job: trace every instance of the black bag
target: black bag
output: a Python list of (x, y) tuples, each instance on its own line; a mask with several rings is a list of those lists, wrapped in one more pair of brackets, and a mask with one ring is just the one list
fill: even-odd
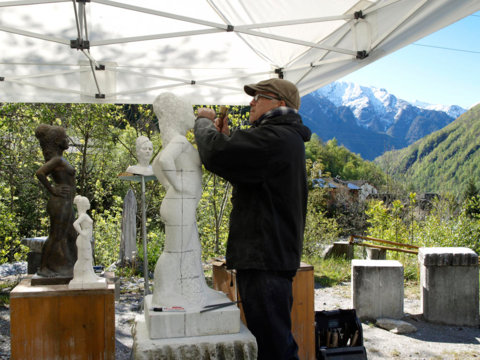
[(316, 357), (318, 360), (329, 359), (356, 359), (360, 360), (367, 359), (366, 351), (363, 345), (363, 336), (362, 325), (357, 317), (354, 309), (341, 309), (329, 311), (315, 311), (315, 333)]

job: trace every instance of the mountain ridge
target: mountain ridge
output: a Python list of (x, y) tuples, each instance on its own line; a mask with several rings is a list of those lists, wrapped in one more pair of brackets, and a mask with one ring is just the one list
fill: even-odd
[(365, 159), (372, 160), (389, 150), (404, 148), (419, 139), (447, 125), (453, 121), (466, 110), (456, 105), (433, 105), (420, 102), (413, 104), (398, 98), (386, 90), (345, 82), (334, 82), (303, 97), (300, 112), (306, 125), (324, 141), (334, 138), (351, 151), (357, 153)]

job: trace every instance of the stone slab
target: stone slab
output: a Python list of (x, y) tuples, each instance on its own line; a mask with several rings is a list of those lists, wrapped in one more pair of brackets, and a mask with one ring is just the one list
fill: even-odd
[(46, 235), (45, 237), (25, 238), (22, 239), (21, 242), (24, 245), (29, 247), (31, 252), (37, 253), (41, 253), (42, 251), (43, 246), (47, 239)]
[(419, 263), (425, 266), (474, 266), (478, 265), (478, 255), (471, 249), (463, 247), (433, 247), (429, 248), (420, 248), (418, 254)]
[(352, 260), (352, 305), (356, 310), (357, 316), (361, 319), (369, 320), (381, 318), (385, 318), (399, 319), (403, 317), (404, 279), (403, 265), (399, 262), (394, 260), (357, 260)]
[[(153, 311), (152, 300), (152, 295), (147, 295), (144, 300), (146, 325), (151, 339), (169, 338), (199, 336), (239, 333), (240, 329), (240, 309), (232, 302), (232, 305), (205, 312), (201, 312), (197, 309), (174, 312), (163, 312)], [(218, 292), (218, 298), (216, 303), (224, 303), (231, 302), (223, 293)]]
[(72, 277), (45, 277), (36, 274), (32, 276), (31, 281), (31, 285), (33, 286), (54, 285), (64, 285), (69, 284), (69, 282), (74, 278)]
[(133, 357), (137, 360), (181, 360), (185, 359), (206, 360), (214, 359), (237, 360), (255, 360), (257, 357), (257, 346), (255, 338), (247, 328), (242, 324), (238, 333), (232, 334), (216, 335), (193, 337), (170, 338), (162, 339), (150, 339), (149, 337), (145, 319), (143, 314), (137, 314), (134, 326), (132, 330), (133, 339)]

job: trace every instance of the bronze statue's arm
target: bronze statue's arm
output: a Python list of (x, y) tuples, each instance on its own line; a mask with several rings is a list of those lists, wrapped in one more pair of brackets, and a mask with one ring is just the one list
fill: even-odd
[(58, 187), (53, 187), (47, 177), (57, 166), (61, 165), (62, 160), (61, 157), (54, 157), (47, 162), (36, 171), (36, 175), (38, 179), (43, 185), (52, 195), (57, 196), (63, 196), (62, 186)]

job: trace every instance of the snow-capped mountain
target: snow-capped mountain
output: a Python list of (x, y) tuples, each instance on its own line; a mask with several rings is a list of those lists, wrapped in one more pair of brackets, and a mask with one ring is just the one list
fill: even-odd
[[(386, 90), (345, 82), (335, 82), (303, 97), (300, 112), (305, 121), (317, 135), (326, 141), (334, 137), (352, 151), (359, 153), (366, 159), (372, 159), (388, 150), (402, 148), (431, 133), (442, 128), (452, 122), (467, 110), (455, 105), (434, 105), (418, 102), (414, 104), (398, 98)], [(357, 137), (362, 134), (361, 138)]]
[(455, 105), (433, 105), (418, 101), (414, 103), (410, 103), (404, 100), (398, 98), (384, 89), (380, 89), (372, 87), (361, 86), (357, 84), (345, 82), (334, 82), (320, 89), (313, 93), (314, 96), (326, 97), (337, 106), (346, 106), (350, 108), (357, 119), (358, 124), (364, 127), (373, 129), (373, 130), (387, 133), (389, 128), (401, 117), (402, 113), (410, 107), (441, 112), (455, 119), (467, 110)]
[(434, 105), (423, 102), (417, 100), (412, 103), (413, 107), (414, 106), (429, 110), (441, 111), (446, 113), (450, 116), (455, 118), (455, 119), (467, 111), (467, 110), (457, 105)]

